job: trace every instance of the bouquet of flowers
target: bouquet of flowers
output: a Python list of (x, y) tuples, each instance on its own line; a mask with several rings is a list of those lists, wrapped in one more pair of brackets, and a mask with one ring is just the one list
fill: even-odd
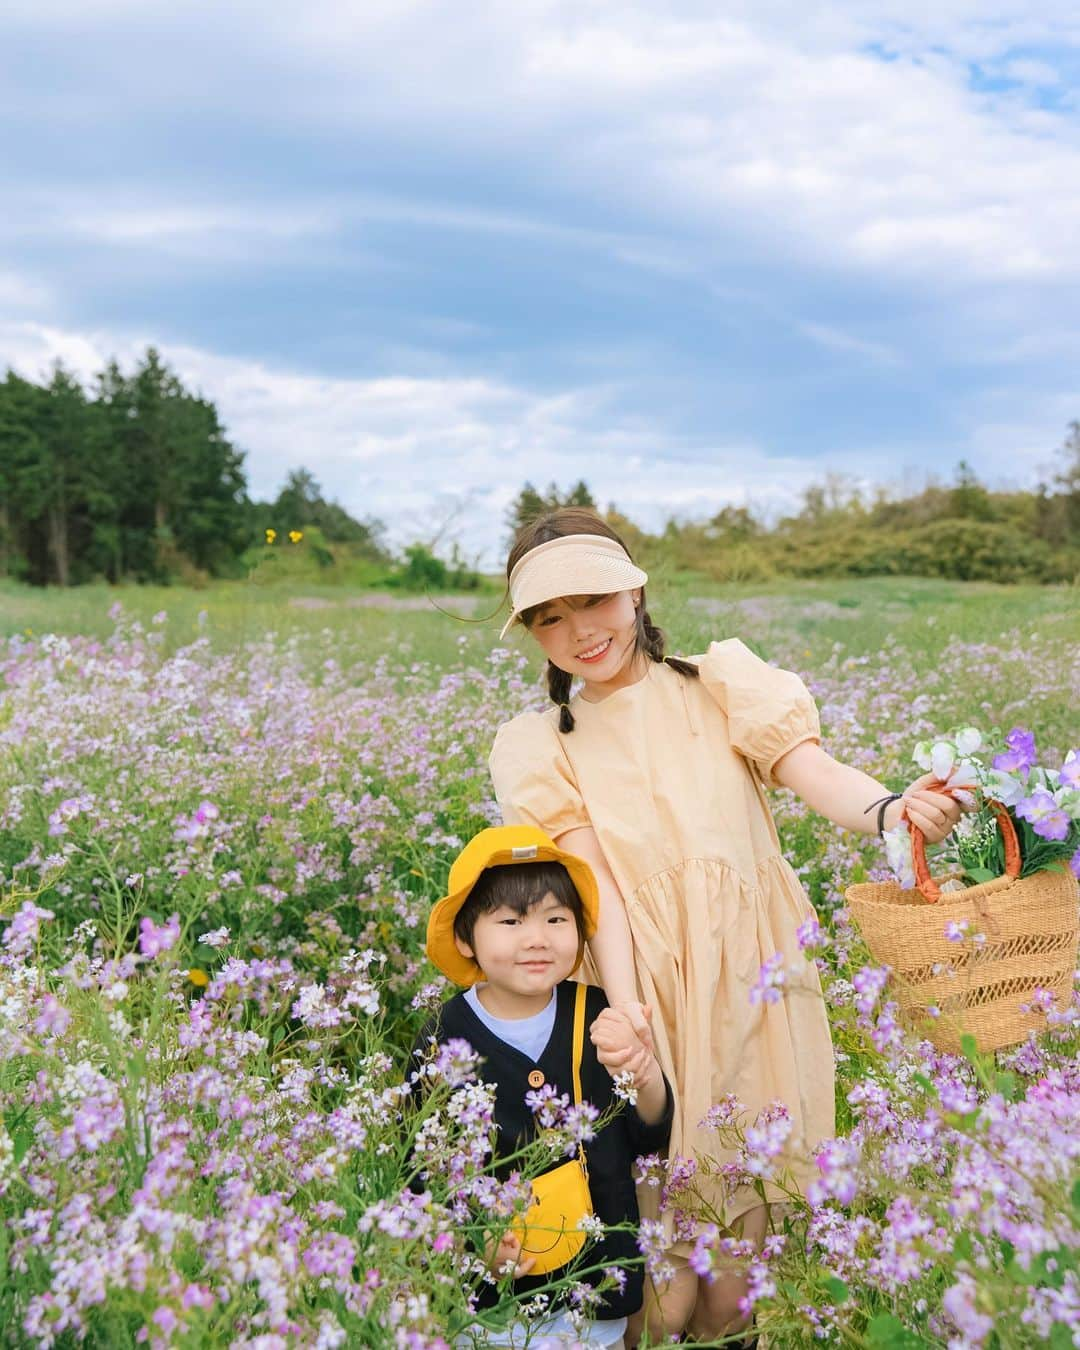
[[(985, 742), (977, 729), (968, 726), (941, 740), (917, 744), (913, 761), (925, 771), (932, 772), (946, 790), (967, 808), (967, 812), (938, 857), (960, 875), (959, 884), (964, 887), (990, 881), (1005, 872), (1005, 846), (992, 803), (1005, 807), (1014, 824), (1021, 851), (1021, 879), (1043, 870), (1069, 870), (1080, 879), (1080, 751), (1070, 749), (1060, 770), (1038, 766), (1034, 734), (1016, 726), (999, 742)], [(906, 819), (884, 836), (889, 864), (902, 888), (915, 886), (910, 835)]]

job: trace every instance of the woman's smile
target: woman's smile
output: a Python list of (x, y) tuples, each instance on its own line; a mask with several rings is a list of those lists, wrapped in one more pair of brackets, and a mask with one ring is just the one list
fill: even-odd
[(610, 647), (612, 639), (609, 637), (599, 644), (592, 647), (584, 652), (578, 654), (576, 659), (583, 662), (592, 662), (600, 660), (607, 652)]

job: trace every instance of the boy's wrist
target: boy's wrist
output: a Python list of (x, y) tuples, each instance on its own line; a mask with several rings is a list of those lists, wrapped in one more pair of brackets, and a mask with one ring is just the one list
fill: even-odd
[(663, 1076), (658, 1062), (654, 1055), (639, 1075), (637, 1085), (640, 1090), (647, 1090), (653, 1088), (658, 1082), (662, 1082)]

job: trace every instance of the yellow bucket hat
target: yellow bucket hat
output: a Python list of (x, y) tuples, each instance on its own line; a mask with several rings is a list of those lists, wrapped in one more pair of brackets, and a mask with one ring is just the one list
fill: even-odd
[(542, 831), (533, 826), (514, 826), (489, 827), (481, 831), (465, 846), (452, 865), (448, 882), (448, 894), (435, 904), (428, 919), (426, 949), (431, 962), (456, 985), (469, 987), (484, 977), (477, 962), (459, 952), (454, 939), (454, 920), (485, 869), (531, 862), (557, 862), (565, 866), (582, 902), (585, 938), (590, 939), (595, 935), (599, 913), (599, 898), (595, 875), (586, 861), (562, 850)]

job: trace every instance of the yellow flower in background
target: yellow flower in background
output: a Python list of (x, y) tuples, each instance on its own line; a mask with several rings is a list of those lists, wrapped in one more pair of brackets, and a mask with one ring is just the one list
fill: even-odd
[(288, 537), (293, 544), (299, 543), (303, 537), (303, 532), (298, 530), (290, 530)]
[(267, 544), (273, 544), (275, 541), (277, 536), (276, 531), (272, 528), (267, 528), (265, 531), (266, 540)]
[(199, 968), (191, 968), (188, 972), (188, 978), (191, 983), (198, 987), (206, 987), (209, 982), (209, 977), (205, 971)]

